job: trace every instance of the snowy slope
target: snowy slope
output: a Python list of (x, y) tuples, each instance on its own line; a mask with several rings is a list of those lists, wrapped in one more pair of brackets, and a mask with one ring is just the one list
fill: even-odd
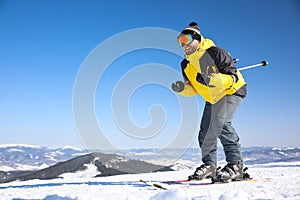
[(73, 199), (84, 200), (90, 200), (94, 199), (99, 200), (145, 200), (149, 199), (154, 200), (198, 200), (202, 199), (217, 200), (229, 200), (236, 199), (240, 200), (247, 199), (300, 199), (300, 170), (299, 163), (292, 164), (290, 163), (285, 167), (249, 166), (249, 172), (258, 182), (234, 182), (226, 184), (222, 184), (199, 186), (174, 186), (169, 190), (163, 190), (148, 186), (138, 181), (141, 179), (151, 181), (185, 179), (187, 175), (191, 174), (193, 170), (187, 170), (168, 172), (162, 172), (128, 175), (122, 175), (106, 177), (90, 178), (84, 178), (84, 174), (88, 177), (95, 172), (93, 167), (88, 167), (86, 171), (75, 175), (65, 174), (64, 179), (44, 180), (35, 180), (20, 182), (13, 182), (4, 184), (0, 184), (0, 200), (21, 199), (60, 199), (69, 200)]

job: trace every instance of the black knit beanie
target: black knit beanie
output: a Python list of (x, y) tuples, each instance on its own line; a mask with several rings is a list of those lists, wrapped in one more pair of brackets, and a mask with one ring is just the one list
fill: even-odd
[(197, 23), (195, 22), (191, 22), (188, 27), (187, 27), (180, 33), (183, 34), (191, 34), (194, 40), (195, 39), (199, 41), (199, 42), (201, 41), (201, 37), (200, 30)]

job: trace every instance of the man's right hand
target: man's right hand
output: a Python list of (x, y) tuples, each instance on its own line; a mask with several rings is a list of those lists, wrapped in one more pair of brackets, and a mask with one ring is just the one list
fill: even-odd
[(184, 83), (182, 81), (178, 81), (174, 83), (172, 83), (172, 90), (175, 92), (182, 92), (184, 89)]

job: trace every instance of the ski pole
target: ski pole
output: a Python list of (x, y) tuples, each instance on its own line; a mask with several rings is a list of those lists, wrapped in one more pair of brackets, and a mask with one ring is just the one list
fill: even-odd
[(242, 67), (243, 68), (238, 68), (239, 72), (240, 71), (248, 69), (253, 68), (260, 66), (265, 66), (269, 63), (266, 61), (262, 61), (261, 63), (248, 66)]

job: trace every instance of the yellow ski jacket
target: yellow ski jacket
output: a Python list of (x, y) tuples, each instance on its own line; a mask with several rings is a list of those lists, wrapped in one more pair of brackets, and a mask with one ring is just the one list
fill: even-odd
[[(242, 97), (246, 97), (246, 83), (241, 73), (237, 69), (229, 53), (223, 49), (216, 47), (212, 41), (208, 39), (202, 38), (197, 49), (192, 55), (186, 55), (184, 60), (181, 63), (182, 70), (183, 76), (185, 80), (184, 85), (184, 90), (178, 93), (184, 96), (194, 96), (200, 94), (204, 99), (206, 101), (212, 104), (216, 103), (225, 96), (234, 94)], [(204, 83), (198, 82), (197, 77), (198, 73), (203, 74), (210, 77), (209, 79), (209, 83)]]

